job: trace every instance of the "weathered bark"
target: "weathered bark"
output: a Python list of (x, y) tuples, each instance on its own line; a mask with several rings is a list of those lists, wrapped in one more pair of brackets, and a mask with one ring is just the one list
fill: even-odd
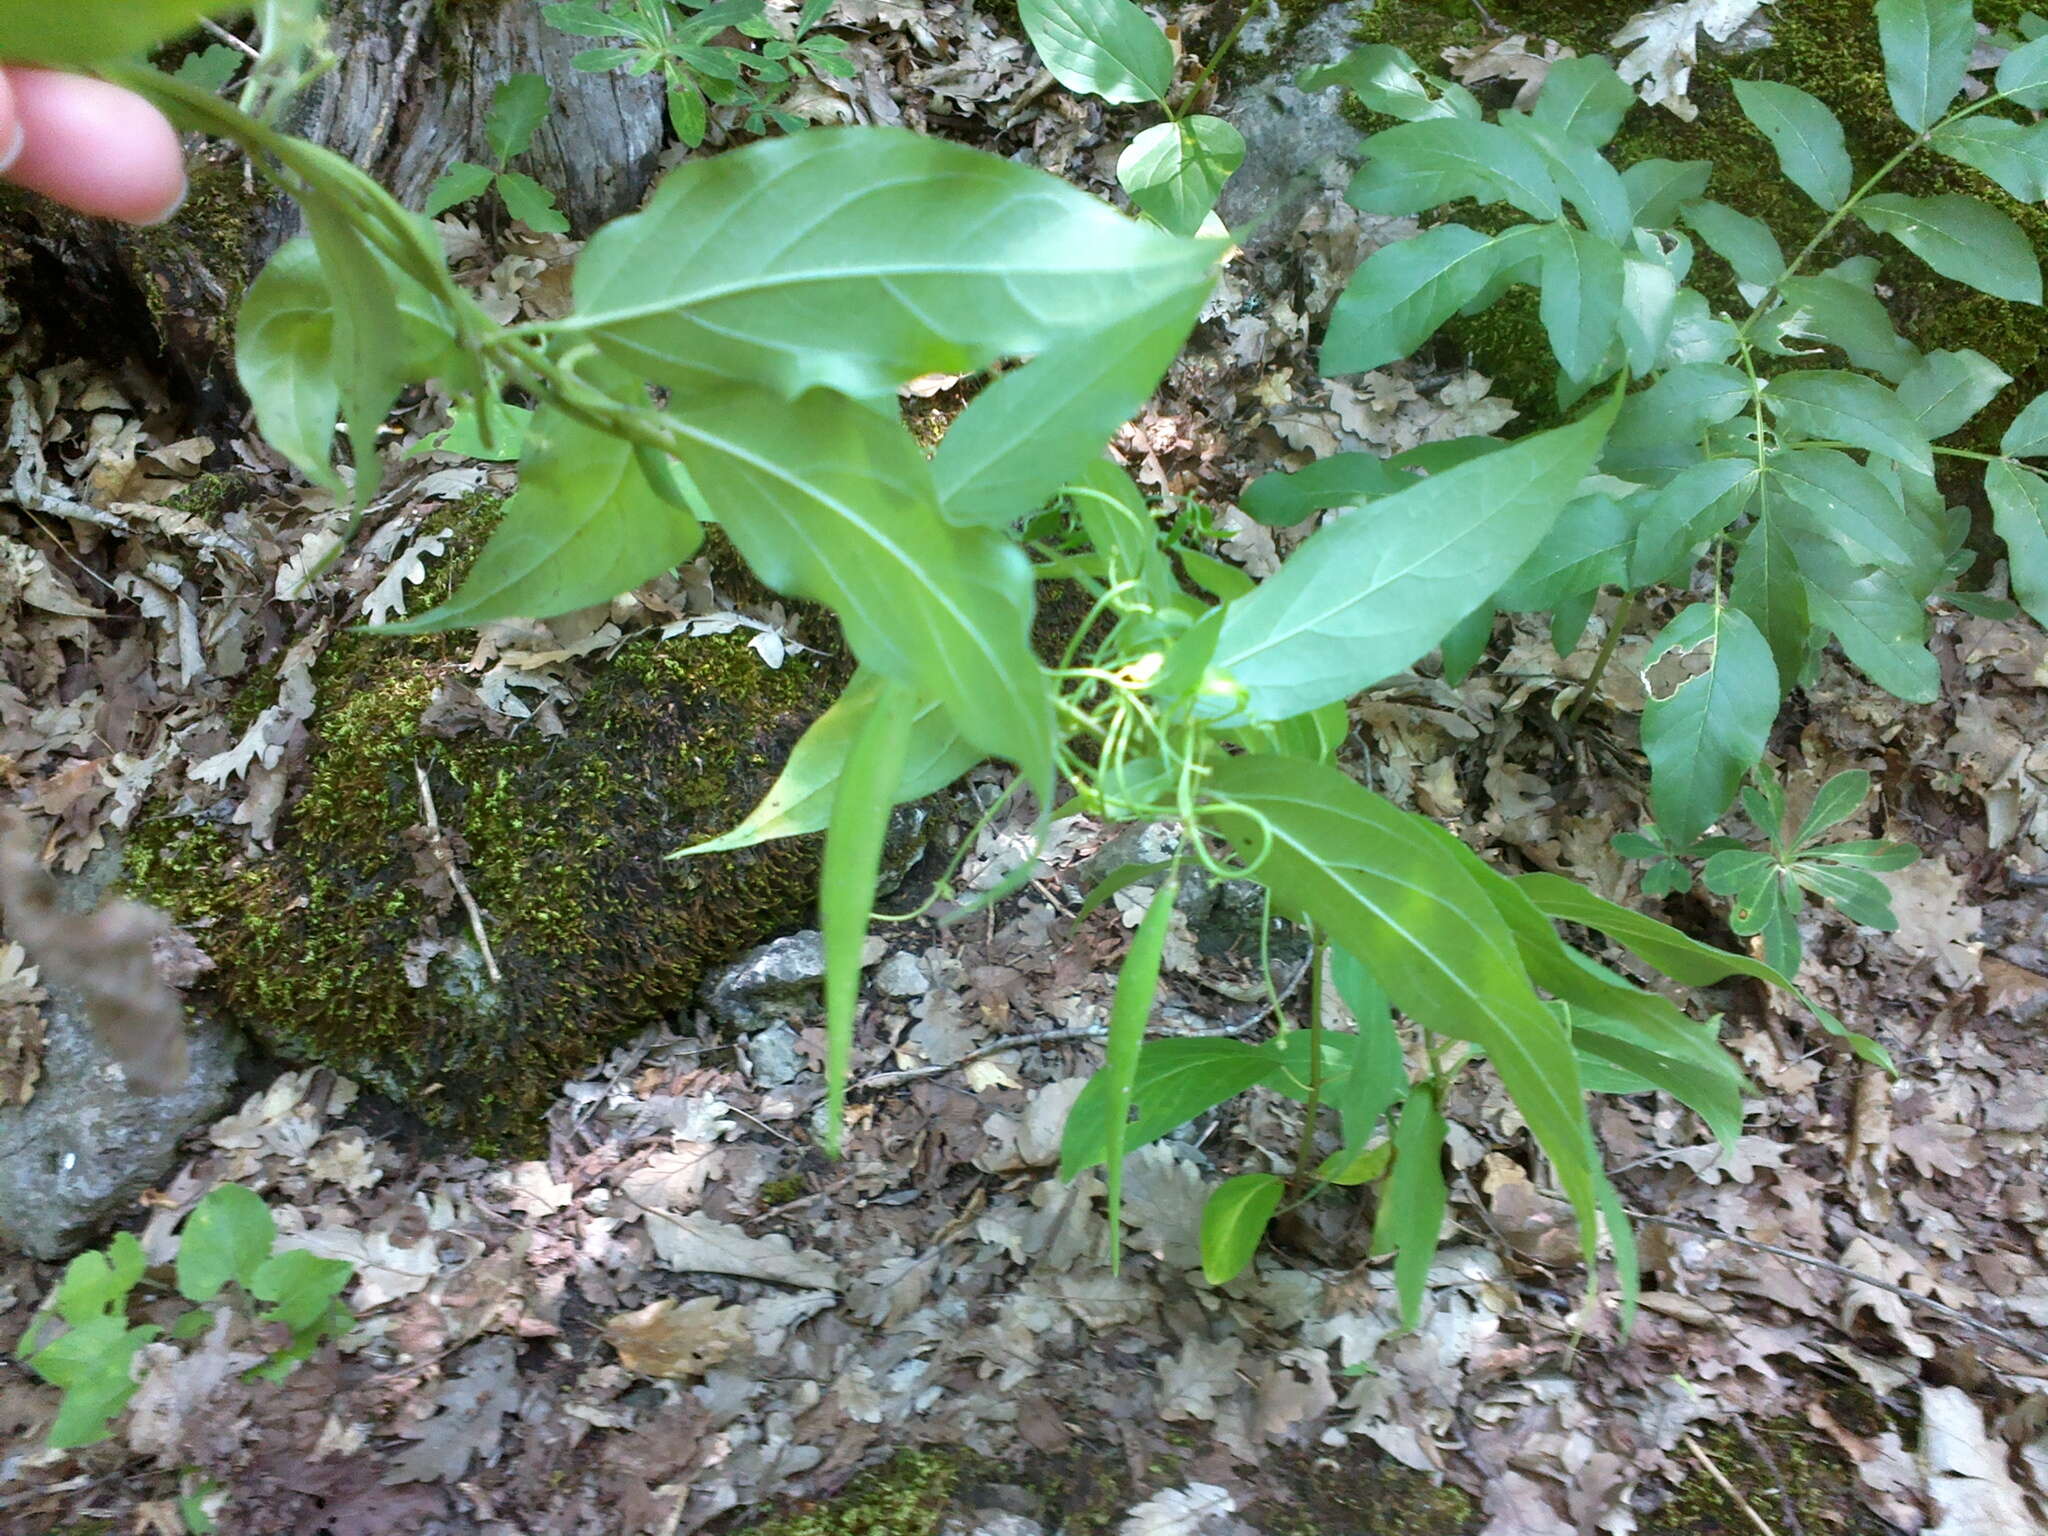
[[(647, 191), (663, 139), (663, 100), (657, 79), (574, 71), (568, 61), (585, 43), (545, 26), (539, 0), (347, 0), (332, 18), (330, 40), (338, 65), (295, 105), (293, 130), (365, 167), (409, 207), (419, 208), (438, 176), (456, 159), (489, 160), (483, 127), (495, 88), (514, 73), (540, 73), (556, 92), (548, 117), (519, 167), (554, 192), (577, 234), (631, 209)], [(237, 155), (195, 161), (193, 195), (177, 219), (157, 230), (137, 231), (77, 217), (28, 195), (0, 193), (0, 326), (11, 304), (69, 354), (145, 362), (205, 413), (231, 399), (232, 315), (250, 278), (277, 245), (300, 228), (296, 209), (268, 192)]]

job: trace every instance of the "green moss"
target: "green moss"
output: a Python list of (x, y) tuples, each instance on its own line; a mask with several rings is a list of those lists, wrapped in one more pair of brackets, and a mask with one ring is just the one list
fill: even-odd
[(1400, 1532), (1402, 1536), (1460, 1536), (1479, 1527), (1476, 1508), (1467, 1494), (1399, 1464), (1373, 1448), (1354, 1443), (1342, 1449), (1315, 1453), (1299, 1449), (1282, 1453), (1272, 1467), (1294, 1496), (1289, 1502), (1269, 1501), (1253, 1506), (1245, 1516), (1254, 1527), (1273, 1536), (1375, 1536), (1379, 1532)]
[[(198, 319), (214, 349), (227, 356), (233, 307), (251, 280), (249, 253), (267, 197), (267, 183), (250, 177), (240, 156), (218, 161), (199, 160), (190, 166), (188, 197), (175, 217), (163, 224), (135, 231), (123, 251), (123, 260), (160, 330), (167, 338), (177, 338)], [(195, 262), (226, 291), (227, 303), (218, 292), (176, 292), (169, 286)]]
[[(1788, 1496), (1803, 1529), (1814, 1536), (1883, 1536), (1893, 1528), (1866, 1509), (1857, 1496), (1858, 1474), (1841, 1449), (1799, 1419), (1786, 1418), (1757, 1424), (1751, 1435), (1770, 1450), (1768, 1462), (1735, 1427), (1722, 1425), (1696, 1431), (1693, 1439), (1741, 1497), (1740, 1501), (1703, 1468), (1696, 1468), (1657, 1511), (1643, 1517), (1637, 1528), (1641, 1536), (1753, 1536), (1757, 1526), (1743, 1500), (1774, 1529), (1787, 1528), (1780, 1511)], [(1690, 1458), (1679, 1456), (1673, 1459), (1685, 1465)]]
[(861, 1475), (840, 1495), (830, 1500), (805, 1504), (788, 1513), (740, 1528), (744, 1536), (933, 1536), (945, 1514), (953, 1492), (971, 1463), (960, 1453), (942, 1451), (902, 1451), (887, 1462)]
[(244, 471), (202, 473), (168, 500), (171, 508), (215, 521), (246, 506), (255, 494), (251, 479)]
[[(1747, 55), (1703, 58), (1687, 93), (1700, 111), (1696, 122), (1685, 123), (1663, 108), (1632, 110), (1607, 154), (1619, 168), (1651, 157), (1714, 162), (1711, 196), (1764, 220), (1791, 254), (1817, 230), (1824, 215), (1781, 175), (1767, 140), (1741, 116), (1731, 86), (1737, 78), (1773, 79), (1799, 86), (1824, 100), (1840, 118), (1860, 178), (1874, 172), (1911, 139), (1891, 111), (1869, 0), (1805, 0), (1772, 8), (1769, 21), (1775, 45)], [(1883, 262), (1880, 280), (1899, 329), (1923, 349), (1974, 347), (1999, 364), (2017, 380), (1958, 443), (1987, 449), (2021, 405), (2048, 385), (2048, 330), (2038, 309), (1997, 300), (1937, 276), (1896, 243), (1847, 220), (1808, 266), (1814, 271), (1853, 254), (1871, 254)], [(1554, 419), (1549, 360), (1531, 298), (1453, 323), (1445, 337), (1522, 406), (1530, 426)], [(1481, 40), (1473, 6), (1425, 0), (1383, 0), (1360, 23), (1358, 39), (1401, 45), (1425, 68), (1441, 70), (1441, 49)], [(1503, 28), (1554, 39), (1582, 53), (1601, 53), (1627, 8), (1597, 0), (1499, 0), (1487, 7)], [(2048, 248), (2048, 209), (2018, 203), (1976, 172), (1922, 151), (1887, 182), (1887, 189), (1924, 197), (1957, 191), (1980, 197), (2020, 223), (2040, 248)], [(1739, 313), (1746, 311), (1721, 260), (1702, 248), (1694, 280), (1711, 302)], [(1977, 6), (1978, 19), (1994, 25), (2011, 22), (2024, 7), (2013, 0), (1987, 0)]]
[(772, 1207), (788, 1203), (800, 1197), (806, 1191), (807, 1181), (801, 1173), (794, 1173), (766, 1182), (759, 1191), (759, 1198), (763, 1206)]
[[(429, 1121), (478, 1139), (526, 1142), (560, 1084), (593, 1066), (613, 1044), (689, 1002), (705, 968), (808, 917), (817, 867), (814, 839), (780, 842), (730, 855), (675, 862), (665, 856), (730, 824), (760, 795), (838, 675), (821, 677), (801, 660), (770, 671), (737, 635), (629, 645), (605, 664), (558, 739), (529, 727), (502, 741), (477, 728), (448, 741), (422, 731), (419, 716), (475, 646), (467, 634), (402, 641), (351, 634), (334, 643), (316, 669), (315, 741), (302, 798), (285, 814), (275, 855), (250, 856), (234, 835), (162, 814), (140, 825), (128, 848), (130, 886), (184, 922), (207, 924), (214, 986), (226, 1010), (285, 1058), (325, 1063), (392, 1096)], [(460, 904), (443, 914), (419, 888), (408, 830), (423, 821), (416, 767), (427, 769), (441, 823), (468, 845), (462, 873), (482, 910), (503, 981), (488, 980)], [(432, 924), (458, 951), (431, 960), (424, 989), (407, 984), (405, 952)], [(496, 509), (479, 502), (457, 544), (470, 545)]]

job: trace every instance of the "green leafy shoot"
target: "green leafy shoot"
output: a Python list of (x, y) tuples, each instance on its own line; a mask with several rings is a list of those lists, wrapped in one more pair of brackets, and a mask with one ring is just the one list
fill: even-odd
[(531, 177), (508, 169), (508, 163), (527, 152), (546, 115), (553, 93), (542, 76), (516, 73), (497, 87), (484, 130), (493, 158), (489, 166), (466, 161), (454, 161), (430, 189), (424, 211), (431, 217), (473, 200), (495, 189), (508, 214), (538, 233), (566, 233), (570, 226), (550, 192)]

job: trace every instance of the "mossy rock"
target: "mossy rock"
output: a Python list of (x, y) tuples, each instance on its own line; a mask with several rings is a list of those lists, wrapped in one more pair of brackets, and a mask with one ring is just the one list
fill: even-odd
[[(1841, 119), (1860, 182), (1907, 145), (1912, 135), (1892, 114), (1870, 0), (1780, 0), (1760, 15), (1774, 39), (1773, 46), (1736, 56), (1708, 52), (1694, 69), (1688, 95), (1699, 110), (1691, 124), (1662, 108), (1633, 108), (1607, 153), (1619, 168), (1650, 157), (1714, 162), (1709, 195), (1766, 221), (1788, 253), (1801, 249), (1825, 217), (1780, 171), (1769, 142), (1741, 115), (1731, 87), (1737, 78), (1770, 79), (1798, 86), (1823, 100)], [(2040, 309), (1998, 300), (1937, 276), (1899, 245), (1849, 220), (1835, 232), (1806, 269), (1814, 272), (1851, 255), (1870, 254), (1883, 262), (1879, 282), (1900, 331), (1924, 350), (1972, 348), (1991, 358), (2016, 380), (1958, 442), (1988, 450), (2023, 403), (2048, 386), (2048, 328)], [(1479, 316), (1455, 321), (1444, 337), (1520, 406), (1530, 427), (1558, 419), (1552, 390), (1555, 373), (1531, 292), (1524, 290)], [(1493, 39), (1466, 0), (1381, 0), (1360, 21), (1357, 39), (1401, 46), (1424, 68), (1441, 73), (1444, 46), (1481, 46)], [(1486, 8), (1502, 28), (1561, 43), (1581, 53), (1612, 53), (1607, 40), (1642, 5), (1629, 0), (1494, 0)], [(1959, 192), (1982, 198), (2018, 222), (2039, 249), (2048, 250), (2048, 209), (2017, 202), (1976, 171), (1922, 151), (1894, 174), (1885, 187), (1920, 197)], [(1718, 306), (1746, 314), (1723, 261), (1702, 246), (1693, 282)], [(2025, 6), (2016, 0), (1977, 0), (1977, 18), (1993, 26), (2012, 23)]]
[[(818, 867), (816, 838), (678, 862), (667, 854), (731, 826), (766, 790), (796, 739), (849, 673), (848, 663), (798, 655), (772, 670), (736, 635), (632, 642), (603, 664), (557, 739), (527, 727), (500, 741), (477, 728), (447, 740), (421, 729), (421, 713), (475, 645), (473, 635), (402, 640), (347, 634), (331, 645), (314, 671), (318, 694), (303, 793), (282, 816), (274, 854), (246, 848), (240, 833), (160, 812), (139, 823), (126, 854), (130, 890), (199, 930), (217, 968), (208, 978), (221, 1010), (286, 1060), (325, 1064), (378, 1090), (427, 1121), (493, 1151), (532, 1145), (559, 1085), (592, 1069), (613, 1045), (689, 1003), (706, 968), (809, 919)], [(460, 904), (443, 914), (421, 889), (408, 832), (423, 820), (416, 764), (426, 769), (442, 827), (467, 842), (462, 871), (481, 910), (503, 981), (489, 982)], [(403, 960), (431, 921), (456, 952), (429, 960), (426, 987), (409, 985)], [(719, 567), (721, 589), (755, 599), (735, 564)], [(461, 537), (471, 550), (493, 517), (484, 505)], [(445, 590), (466, 559), (456, 558), (432, 585)], [(250, 689), (274, 697), (275, 679), (256, 678)]]

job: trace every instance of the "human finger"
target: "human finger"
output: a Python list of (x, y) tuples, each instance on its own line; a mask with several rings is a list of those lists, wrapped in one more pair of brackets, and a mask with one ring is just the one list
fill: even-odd
[[(134, 93), (102, 81), (41, 68), (10, 66), (0, 69), (0, 164), (9, 183), (42, 193), (83, 213), (145, 225), (164, 222), (183, 204), (187, 185), (182, 152), (176, 133), (162, 113)], [(9, 118), (13, 122), (16, 151), (10, 163), (5, 157)]]

